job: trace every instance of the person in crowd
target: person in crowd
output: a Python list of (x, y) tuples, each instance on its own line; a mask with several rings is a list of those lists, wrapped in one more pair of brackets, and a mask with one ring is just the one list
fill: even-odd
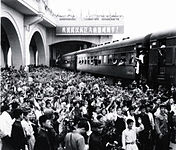
[(22, 109), (18, 108), (14, 110), (14, 113), (15, 121), (12, 126), (11, 136), (12, 140), (12, 143), (15, 150), (25, 150), (25, 149), (27, 146), (27, 138), (24, 133), (25, 133), (23, 128), (21, 122), (23, 119), (23, 113)]
[(0, 139), (2, 142), (2, 144), (1, 149), (4, 150), (11, 150), (12, 148), (11, 136), (12, 125), (14, 121), (14, 119), (13, 121), (10, 115), (10, 112), (11, 110), (9, 105), (5, 105), (1, 107), (2, 114), (0, 116)]
[(88, 132), (89, 127), (87, 121), (83, 120), (82, 120), (80, 121), (79, 121), (76, 129), (71, 132), (66, 134), (65, 139), (65, 149), (68, 150), (86, 150), (85, 140), (83, 136), (82, 135), (83, 133), (84, 135), (87, 130)]
[(143, 106), (140, 107), (140, 111), (141, 113), (137, 116), (141, 118), (142, 122), (142, 123), (144, 126), (144, 130), (139, 133), (139, 137), (138, 137), (140, 144), (140, 150), (149, 150), (149, 138), (150, 138), (149, 136), (151, 132), (152, 127), (151, 126), (150, 122), (149, 117), (146, 113), (146, 106), (141, 105)]
[(117, 141), (120, 147), (121, 145), (122, 147), (122, 139), (121, 141), (122, 137), (122, 133), (125, 129), (126, 128), (125, 119), (123, 115), (122, 114), (122, 109), (123, 108), (119, 107), (117, 109), (117, 117), (115, 123), (116, 133), (117, 137)]
[(100, 122), (93, 122), (92, 125), (92, 132), (89, 138), (89, 150), (106, 150), (106, 146), (104, 142), (103, 144), (102, 132), (103, 128), (103, 124)]
[(156, 150), (167, 150), (169, 147), (169, 140), (168, 125), (168, 115), (166, 113), (166, 106), (164, 105), (160, 105), (160, 113), (156, 116), (155, 121), (156, 125), (157, 141), (156, 146)]
[(34, 132), (32, 125), (33, 123), (30, 121), (29, 114), (31, 110), (30, 108), (24, 108), (23, 111), (24, 118), (21, 122), (22, 126), (24, 130), (24, 131), (27, 141), (28, 150), (33, 150), (34, 148), (35, 141)]
[(146, 107), (146, 112), (149, 118), (151, 129), (149, 132), (149, 136), (148, 147), (149, 150), (153, 150), (154, 149), (154, 145), (155, 137), (154, 139), (155, 133), (155, 123), (153, 113), (152, 115), (151, 110), (152, 106), (149, 104), (147, 104)]
[(39, 117), (39, 122), (41, 127), (40, 129), (37, 137), (36, 140), (34, 147), (34, 150), (56, 150), (56, 143), (54, 143), (54, 146), (53, 143), (54, 142), (56, 142), (56, 135), (54, 131), (53, 130), (52, 123), (51, 125), (51, 120), (47, 118), (49, 117), (47, 115), (43, 115)]
[(172, 150), (176, 149), (176, 107), (175, 110), (172, 111), (171, 122), (170, 127), (171, 125), (171, 134), (170, 141), (171, 139), (170, 146), (172, 149)]
[(133, 123), (134, 125), (134, 121), (132, 119), (128, 119), (127, 122), (127, 127), (122, 133), (122, 146), (123, 144), (122, 148), (125, 150), (138, 150), (137, 143), (136, 144), (137, 140), (137, 133), (142, 132), (140, 131), (144, 130), (144, 127), (141, 121), (141, 119), (138, 119), (139, 127), (135, 127), (134, 129)]

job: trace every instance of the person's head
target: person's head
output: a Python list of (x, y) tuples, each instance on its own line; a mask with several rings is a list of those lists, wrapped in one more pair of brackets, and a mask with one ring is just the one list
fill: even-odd
[(101, 134), (103, 130), (103, 124), (100, 122), (93, 122), (92, 125), (92, 131), (96, 133)]
[(132, 115), (133, 117), (135, 110), (133, 106), (131, 106), (130, 108), (129, 106), (129, 111), (130, 115)]
[(99, 113), (101, 112), (101, 107), (99, 106), (96, 107), (96, 112)]
[(1, 107), (1, 112), (7, 111), (5, 112), (10, 112), (11, 109), (9, 105), (5, 105)]
[(48, 119), (47, 115), (43, 115), (39, 117), (39, 122), (41, 126), (41, 127), (46, 128), (51, 128), (52, 126), (51, 121), (52, 120)]
[(24, 108), (23, 111), (24, 118), (25, 120), (29, 120), (30, 116), (31, 108), (27, 107), (28, 108)]
[(127, 125), (129, 129), (132, 129), (134, 122), (132, 119), (128, 119), (127, 121)]
[(22, 120), (23, 118), (23, 113), (22, 109), (18, 108), (13, 111), (14, 117), (15, 119)]
[(83, 134), (89, 130), (89, 126), (86, 120), (81, 120), (80, 122), (79, 120), (77, 127), (80, 133)]
[(161, 99), (159, 98), (157, 98), (156, 103), (156, 104), (160, 104), (161, 103)]
[(47, 100), (46, 103), (46, 107), (49, 108), (51, 107), (51, 104), (49, 100)]
[(15, 102), (11, 103), (11, 105), (13, 110), (19, 107), (19, 103), (18, 102)]
[(102, 116), (103, 115), (106, 115), (107, 113), (107, 111), (104, 107), (101, 111)]
[(174, 104), (174, 100), (172, 96), (169, 100), (170, 105), (171, 104)]
[(97, 116), (97, 120), (101, 122), (103, 121), (103, 114), (102, 116), (101, 114)]
[(117, 107), (117, 113), (118, 115), (122, 115), (122, 108), (121, 107)]
[(144, 114), (145, 114), (146, 111), (146, 107), (145, 106), (141, 106), (140, 109), (141, 113)]
[(162, 114), (165, 113), (166, 109), (166, 106), (164, 105), (160, 105), (160, 111)]
[(146, 112), (150, 112), (151, 110), (151, 108), (152, 106), (148, 104), (147, 106), (146, 104)]

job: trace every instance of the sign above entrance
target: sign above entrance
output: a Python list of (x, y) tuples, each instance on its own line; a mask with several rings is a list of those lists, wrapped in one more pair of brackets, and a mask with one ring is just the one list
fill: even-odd
[(65, 15), (58, 15), (58, 21), (56, 29), (56, 35), (106, 35), (119, 34), (123, 34), (124, 32), (124, 17), (121, 15), (112, 14), (108, 15), (83, 15), (81, 12), (80, 16), (70, 15), (71, 14)]
[(122, 26), (61, 26), (56, 28), (56, 35), (107, 35), (118, 34), (122, 34), (124, 31), (124, 27)]

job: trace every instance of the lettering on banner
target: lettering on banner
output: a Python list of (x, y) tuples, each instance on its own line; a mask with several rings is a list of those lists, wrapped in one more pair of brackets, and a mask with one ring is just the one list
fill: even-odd
[(101, 27), (98, 27), (98, 33), (101, 33)]
[(97, 33), (97, 27), (93, 27), (93, 33)]
[(67, 27), (67, 33), (70, 33), (70, 27)]
[(69, 35), (70, 34), (74, 35), (75, 33), (75, 35), (78, 34), (83, 34), (81, 35), (88, 34), (100, 34), (98, 35), (114, 34), (123, 33), (124, 31), (124, 27), (122, 26), (64, 26), (62, 27), (57, 27), (56, 30), (58, 35), (61, 34)]
[(71, 33), (75, 33), (75, 28), (73, 27), (71, 27)]
[(89, 27), (88, 29), (88, 33), (92, 33), (92, 27)]
[(111, 27), (111, 33), (115, 33), (115, 28), (113, 27)]
[(102, 27), (102, 33), (106, 33), (106, 27)]
[(107, 27), (107, 31), (106, 29), (107, 33), (110, 33), (111, 30), (110, 27)]
[(66, 33), (66, 27), (62, 27), (62, 33)]
[(84, 27), (84, 33), (87, 33), (87, 27)]
[(79, 33), (79, 27), (75, 27), (75, 33)]
[(80, 31), (79, 29), (80, 33), (84, 33), (83, 27), (80, 27)]

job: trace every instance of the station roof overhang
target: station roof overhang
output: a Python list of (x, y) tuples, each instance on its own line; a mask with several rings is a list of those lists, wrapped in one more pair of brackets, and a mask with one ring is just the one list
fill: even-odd
[[(19, 12), (25, 15), (30, 16), (36, 16), (40, 14), (38, 11), (39, 10), (37, 10), (29, 5), (29, 4), (22, 0), (2, 0), (3, 3)], [(43, 26), (50, 27), (48, 28), (56, 27), (56, 24), (47, 18), (46, 19), (45, 15), (43, 15), (43, 20), (39, 23), (42, 24)]]

